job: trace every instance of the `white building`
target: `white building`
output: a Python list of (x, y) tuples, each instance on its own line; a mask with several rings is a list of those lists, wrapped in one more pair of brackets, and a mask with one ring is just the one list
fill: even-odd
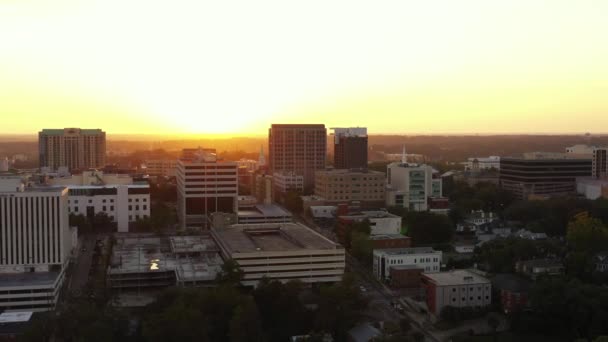
[(593, 151), (595, 147), (587, 145), (582, 144), (578, 144), (568, 147), (566, 147), (566, 154), (571, 155), (576, 155), (589, 158), (593, 155)]
[(0, 172), (6, 172), (8, 171), (10, 167), (10, 163), (8, 157), (5, 157), (0, 163)]
[(286, 193), (290, 191), (302, 192), (304, 189), (304, 176), (291, 172), (275, 172), (273, 175), (273, 187), (275, 192), (282, 193)]
[(602, 197), (604, 198), (608, 198), (608, 179), (586, 178), (582, 177), (576, 179), (577, 193), (590, 200), (594, 200)]
[(208, 226), (208, 218), (211, 213), (217, 212), (236, 213), (238, 206), (238, 168), (236, 163), (218, 160), (214, 151), (199, 149), (190, 154), (188, 159), (180, 160), (177, 167), (178, 215), (181, 229), (190, 228), (202, 228)]
[(465, 171), (476, 171), (489, 170), (493, 169), (498, 170), (500, 169), (500, 156), (490, 156), (488, 157), (478, 157), (468, 158), (467, 162), (464, 163), (464, 167)]
[(146, 173), (151, 176), (160, 176), (173, 177), (176, 175), (177, 163), (177, 159), (155, 159), (153, 160), (147, 160), (144, 162), (146, 169)]
[(57, 301), (60, 289), (64, 279), (65, 271), (75, 244), (75, 231), (69, 228), (67, 207), (68, 191), (65, 187), (53, 187), (25, 188), (20, 177), (0, 177), (0, 311), (45, 311), (53, 309)]
[(491, 212), (486, 213), (482, 210), (476, 210), (478, 211), (473, 211), (464, 219), (462, 223), (457, 225), (456, 231), (460, 232), (467, 231), (473, 232), (477, 231), (478, 227), (494, 221), (498, 220), (498, 216)]
[(401, 233), (402, 223), (402, 217), (390, 213), (382, 210), (376, 210), (374, 211), (362, 211), (358, 213), (349, 215), (345, 215), (339, 216), (340, 220), (359, 222), (366, 220), (366, 219), (370, 221), (370, 226), (371, 230), (370, 235), (376, 235), (399, 234)]
[(248, 170), (249, 171), (254, 171), (258, 169), (258, 161), (252, 159), (248, 159), (242, 158), (236, 162), (239, 168), (244, 168)]
[(428, 210), (428, 199), (433, 197), (437, 198), (442, 197), (442, 179), (439, 177), (434, 177), (435, 171), (431, 166), (422, 164), (409, 164), (405, 162), (399, 163), (392, 163), (387, 166), (387, 177), (386, 204), (389, 206), (397, 206), (406, 208), (413, 211), (424, 211)]
[(488, 307), (491, 303), (491, 283), (488, 279), (468, 270), (454, 270), (448, 272), (432, 273), (422, 274), (422, 281), (423, 285), (426, 289), (427, 295), (426, 295), (429, 312), (435, 315), (440, 315), (443, 308), (449, 306), (460, 308), (466, 307), (481, 308)]
[(81, 174), (49, 179), (48, 183), (55, 186), (65, 186), (69, 189), (68, 212), (77, 215), (81, 214), (88, 218), (92, 218), (96, 213), (105, 213), (116, 224), (118, 232), (129, 232), (129, 224), (141, 219), (150, 216), (150, 189), (148, 184), (134, 184), (132, 177), (122, 174), (105, 174), (100, 171), (86, 171)]
[(390, 267), (395, 266), (412, 265), (423, 269), (425, 273), (439, 272), (442, 260), (442, 252), (433, 250), (431, 247), (417, 247), (413, 248), (378, 249), (373, 251), (373, 272), (376, 277), (381, 280), (390, 279)]
[(337, 282), (341, 280), (345, 267), (345, 251), (341, 246), (309, 228), (297, 223), (283, 223), (281, 224), (244, 224), (233, 225), (226, 228), (212, 230), (212, 235), (219, 247), (223, 258), (236, 260), (245, 275), (241, 283), (246, 286), (256, 286), (259, 281), (264, 278), (286, 282), (290, 280), (299, 280), (305, 283)]

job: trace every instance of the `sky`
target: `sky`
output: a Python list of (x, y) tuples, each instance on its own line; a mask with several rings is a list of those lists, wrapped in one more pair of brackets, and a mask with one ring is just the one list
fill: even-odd
[(608, 133), (608, 0), (487, 0), (307, 1), (271, 0), (242, 1), (20, 0), (0, 0), (0, 134), (34, 134), (42, 128), (78, 127), (103, 129), (110, 134), (265, 135), (271, 123), (324, 123), (328, 127), (367, 126), (370, 134), (499, 133)]

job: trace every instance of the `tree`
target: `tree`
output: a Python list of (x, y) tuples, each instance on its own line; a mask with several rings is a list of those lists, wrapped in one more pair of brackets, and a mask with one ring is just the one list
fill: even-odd
[(372, 260), (373, 247), (372, 242), (369, 238), (369, 236), (364, 233), (355, 231), (351, 235), (351, 249), (352, 255), (360, 261), (366, 264), (371, 264)]
[(260, 342), (264, 341), (264, 335), (262, 327), (260, 314), (252, 297), (247, 296), (239, 306), (235, 310), (230, 325), (230, 342)]
[(113, 220), (104, 212), (98, 212), (93, 216), (92, 225), (95, 230), (111, 230), (113, 225)]
[(289, 191), (285, 194), (285, 198), (284, 203), (286, 208), (293, 213), (298, 214), (302, 213), (303, 209), (303, 202), (301, 198), (301, 194), (299, 192), (295, 191)]
[(497, 339), (497, 330), (500, 324), (500, 320), (499, 319), (495, 314), (491, 313), (492, 314), (489, 314), (487, 319), (487, 323), (490, 328), (492, 332), (494, 341), (498, 340)]
[(234, 286), (240, 285), (241, 280), (243, 279), (244, 273), (236, 261), (232, 259), (227, 259), (221, 267), (221, 271), (217, 275), (216, 281), (221, 284), (229, 285)]
[(608, 244), (608, 229), (600, 220), (588, 217), (589, 216), (582, 216), (577, 218), (568, 225), (567, 241), (573, 250), (578, 251), (586, 251), (590, 253), (595, 253), (605, 249)]
[(427, 212), (409, 212), (405, 219), (408, 226), (408, 235), (412, 238), (414, 245), (441, 243), (450, 242), (454, 230), (452, 224), (447, 217), (443, 215), (439, 215)]
[(91, 232), (92, 226), (91, 224), (84, 215), (80, 214), (78, 214), (70, 213), (69, 218), (69, 222), (70, 226), (74, 227), (74, 226), (78, 228), (78, 234), (85, 234)]

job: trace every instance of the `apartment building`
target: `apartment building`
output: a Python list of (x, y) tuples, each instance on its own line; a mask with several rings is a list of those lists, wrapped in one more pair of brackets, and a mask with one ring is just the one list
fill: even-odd
[(39, 132), (39, 162), (40, 168), (47, 167), (53, 170), (56, 170), (61, 167), (66, 167), (70, 170), (83, 170), (91, 168), (99, 168), (104, 166), (106, 162), (105, 156), (106, 152), (106, 133), (99, 129), (63, 128), (65, 129), (44, 129)]
[(324, 198), (327, 203), (354, 202), (353, 201), (359, 202), (364, 207), (383, 207), (385, 199), (385, 173), (363, 169), (334, 169), (332, 170), (324, 170), (315, 172), (315, 195)]

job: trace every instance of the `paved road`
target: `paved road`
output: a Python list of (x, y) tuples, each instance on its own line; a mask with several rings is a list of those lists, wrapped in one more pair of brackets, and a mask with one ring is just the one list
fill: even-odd
[(87, 284), (92, 263), (92, 258), (96, 241), (96, 236), (91, 234), (84, 236), (82, 245), (77, 253), (76, 263), (75, 264), (71, 276), (69, 288), (70, 294), (79, 295), (83, 293)]

